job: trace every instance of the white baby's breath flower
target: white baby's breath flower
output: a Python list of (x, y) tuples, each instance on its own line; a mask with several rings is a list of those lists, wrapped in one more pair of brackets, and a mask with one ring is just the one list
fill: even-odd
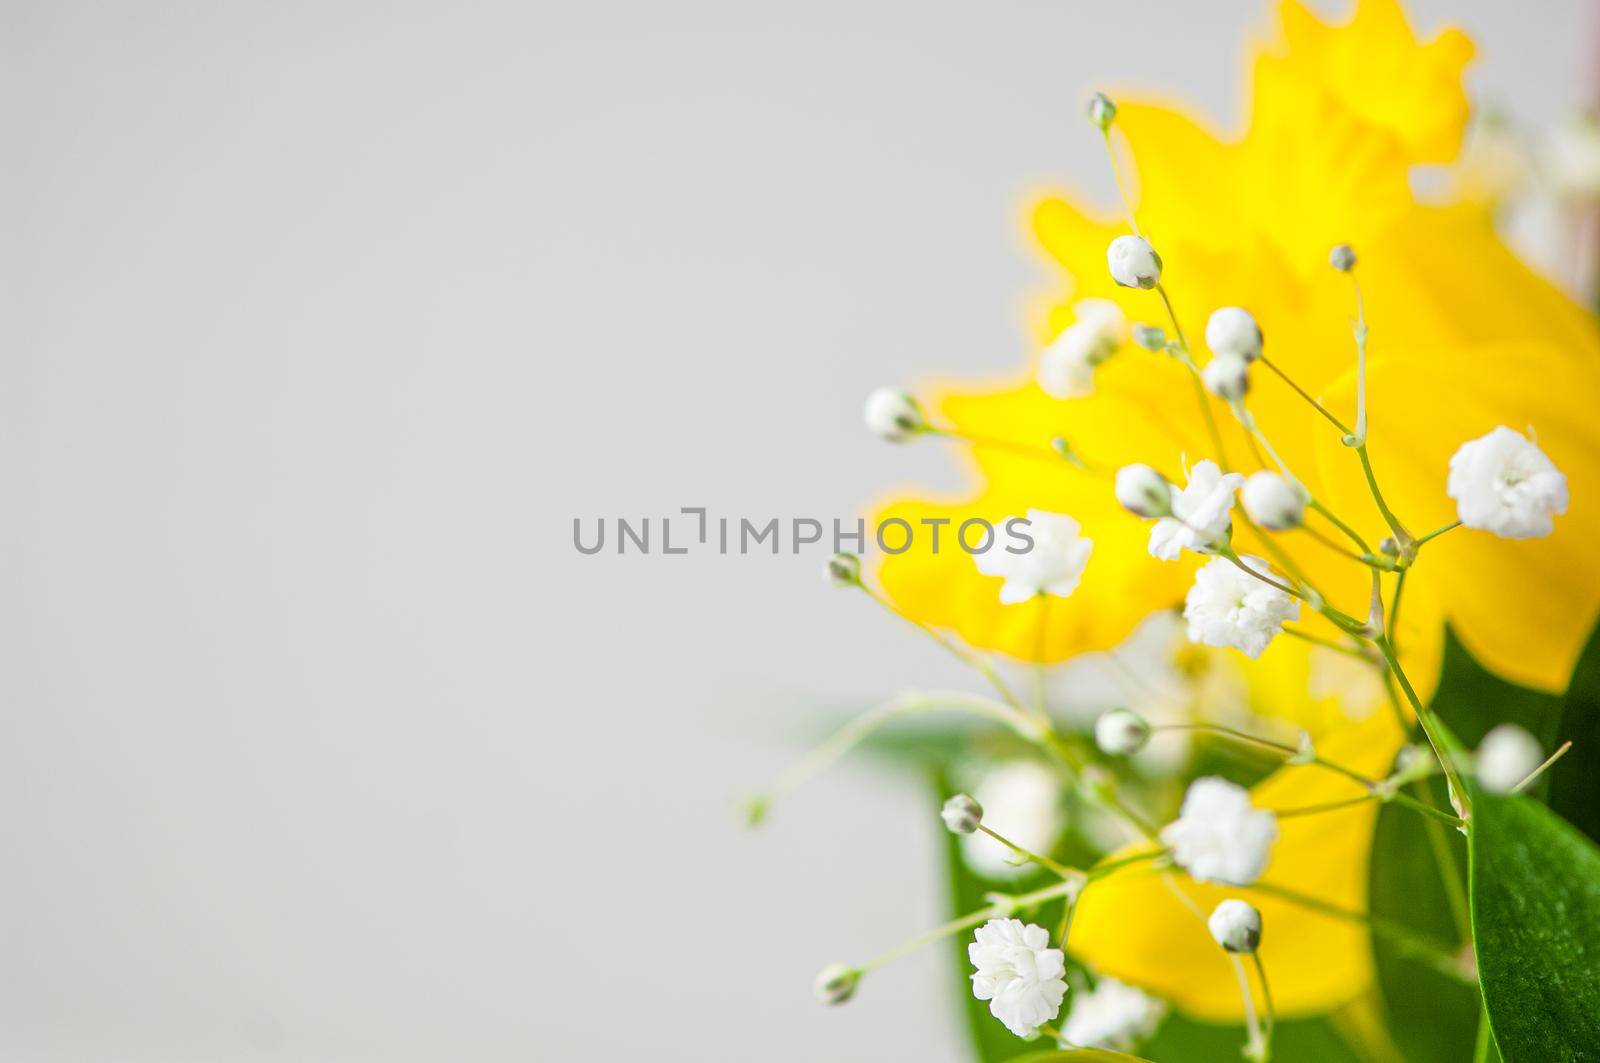
[(870, 392), (865, 403), (864, 418), (869, 430), (883, 439), (893, 442), (904, 442), (928, 428), (926, 417), (917, 401), (905, 392), (889, 387), (881, 387)]
[(1276, 817), (1269, 811), (1253, 808), (1248, 790), (1219, 777), (1209, 776), (1196, 779), (1187, 790), (1178, 819), (1161, 829), (1161, 840), (1172, 849), (1173, 860), (1197, 880), (1242, 886), (1252, 884), (1266, 868), (1277, 831)]
[(1093, 542), (1082, 536), (1080, 523), (1071, 516), (1033, 509), (1027, 512), (1028, 530), (1033, 547), (1021, 553), (1012, 553), (1007, 547), (995, 542), (986, 551), (973, 555), (978, 570), (985, 576), (1005, 578), (998, 597), (1003, 604), (1016, 604), (1041, 594), (1068, 598), (1077, 587), (1092, 551)]
[(1553, 186), (1563, 195), (1579, 198), (1600, 197), (1600, 123), (1592, 114), (1578, 114), (1556, 127), (1549, 136), (1543, 160), (1545, 169)]
[(1246, 512), (1258, 525), (1269, 530), (1280, 531), (1298, 527), (1303, 523), (1306, 502), (1300, 490), (1286, 476), (1263, 469), (1250, 475), (1239, 494)]
[(1150, 724), (1137, 714), (1125, 708), (1115, 708), (1101, 715), (1095, 723), (1094, 732), (1097, 746), (1106, 754), (1114, 756), (1128, 756), (1142, 749), (1149, 739), (1151, 732)]
[(1253, 906), (1244, 901), (1230, 898), (1219, 903), (1207, 920), (1208, 927), (1215, 941), (1228, 951), (1238, 953), (1250, 953), (1255, 951), (1261, 938), (1262, 923), (1259, 911)]
[(1553, 516), (1565, 514), (1568, 503), (1567, 478), (1535, 444), (1509, 427), (1498, 426), (1484, 436), (1463, 444), (1450, 459), (1446, 491), (1457, 503), (1459, 517), (1466, 527), (1489, 531), (1503, 538), (1517, 539), (1547, 536), (1553, 532)]
[[(1061, 808), (1062, 790), (1057, 776), (1043, 765), (1031, 760), (1015, 759), (1000, 764), (983, 775), (972, 791), (975, 800), (983, 810), (983, 818), (1008, 839), (1030, 852), (1048, 854), (1054, 849), (1064, 826)], [(1008, 879), (1027, 873), (1030, 869), (1006, 862), (1011, 851), (985, 835), (973, 834), (960, 838), (963, 859), (972, 870), (987, 878)]]
[[(1259, 657), (1286, 621), (1300, 618), (1300, 603), (1284, 592), (1241, 570), (1227, 559), (1217, 558), (1199, 569), (1185, 600), (1184, 616), (1190, 641), (1205, 645), (1236, 648), (1252, 659)], [(1264, 559), (1251, 555), (1244, 555), (1238, 560), (1253, 571), (1266, 575), (1271, 571)]]
[(1213, 312), (1209, 317), (1205, 332), (1206, 344), (1213, 353), (1234, 355), (1249, 361), (1260, 357), (1263, 347), (1263, 335), (1254, 317), (1245, 309), (1238, 307), (1224, 307)]
[(1157, 470), (1146, 464), (1132, 464), (1120, 468), (1115, 476), (1114, 491), (1118, 502), (1135, 515), (1148, 519), (1170, 514), (1173, 488)]
[(1076, 994), (1068, 1017), (1061, 1029), (1064, 1046), (1092, 1047), (1124, 1052), (1134, 1049), (1137, 1043), (1155, 1032), (1167, 1010), (1165, 1002), (1112, 978), (1102, 976), (1092, 990)]
[(1543, 761), (1544, 753), (1537, 740), (1526, 729), (1514, 724), (1500, 724), (1491, 729), (1481, 741), (1476, 754), (1476, 772), (1479, 784), (1486, 790), (1493, 793), (1508, 793), (1531, 774)]
[(1249, 362), (1244, 357), (1229, 353), (1215, 354), (1201, 372), (1202, 381), (1208, 391), (1227, 402), (1236, 403), (1242, 400), (1249, 391)]
[(1109, 270), (1116, 283), (1124, 287), (1150, 289), (1159, 282), (1162, 269), (1161, 259), (1150, 244), (1141, 237), (1129, 235), (1116, 237), (1109, 245), (1107, 255)]
[(1183, 549), (1204, 553), (1214, 553), (1213, 543), (1227, 536), (1231, 526), (1230, 510), (1234, 500), (1234, 493), (1244, 484), (1244, 477), (1236, 473), (1222, 474), (1215, 462), (1203, 459), (1190, 471), (1187, 485), (1181, 491), (1173, 490), (1171, 502), (1172, 516), (1160, 518), (1151, 530), (1148, 546), (1151, 555), (1162, 560), (1175, 560)]
[(948, 830), (959, 835), (971, 835), (978, 829), (983, 817), (983, 807), (970, 796), (965, 794), (957, 794), (948, 799), (941, 808), (941, 816)]
[(1037, 376), (1040, 387), (1052, 397), (1063, 400), (1085, 397), (1093, 393), (1094, 369), (1114, 355), (1126, 340), (1128, 329), (1126, 318), (1115, 303), (1102, 299), (1086, 299), (1074, 304), (1075, 320), (1041, 352)]
[(1034, 1037), (1039, 1026), (1056, 1018), (1067, 989), (1064, 977), (1064, 956), (1062, 950), (1049, 947), (1049, 933), (1042, 927), (1011, 919), (992, 919), (975, 931), (975, 941), (968, 946), (969, 960), (977, 970), (971, 977), (974, 997), (989, 1002), (991, 1013), (1018, 1037)]

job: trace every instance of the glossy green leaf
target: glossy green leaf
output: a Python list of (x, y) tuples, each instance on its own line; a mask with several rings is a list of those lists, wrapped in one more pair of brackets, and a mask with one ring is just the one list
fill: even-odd
[(1547, 808), (1526, 797), (1497, 796), (1475, 791), (1472, 796), (1474, 823), (1470, 840), (1472, 913), (1480, 976), (1494, 1037), (1505, 1063), (1592, 1063), (1600, 1058), (1600, 849)]
[(1100, 1049), (1077, 1049), (1075, 1050), (1055, 1050), (1018, 1057), (1017, 1063), (1152, 1063), (1144, 1058)]
[(1600, 626), (1597, 626), (1575, 668), (1563, 704), (1560, 726), (1554, 742), (1572, 741), (1575, 747), (1550, 770), (1548, 777), (1548, 804), (1557, 812), (1592, 839), (1600, 842), (1600, 771), (1596, 767), (1595, 757), (1600, 755)]
[(1430, 705), (1466, 747), (1474, 747), (1491, 727), (1501, 723), (1515, 723), (1527, 729), (1548, 747), (1553, 741), (1564, 710), (1559, 696), (1529, 689), (1509, 682), (1490, 672), (1476, 661), (1452, 632), (1447, 630), (1441, 677)]

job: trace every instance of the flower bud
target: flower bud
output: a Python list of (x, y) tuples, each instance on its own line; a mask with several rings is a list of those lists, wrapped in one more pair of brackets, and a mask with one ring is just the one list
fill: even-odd
[(941, 811), (941, 816), (946, 826), (954, 834), (972, 834), (976, 832), (982, 820), (983, 810), (980, 804), (971, 796), (964, 794), (958, 794), (945, 801)]
[(1342, 272), (1348, 272), (1356, 266), (1357, 259), (1353, 249), (1347, 244), (1341, 244), (1334, 247), (1331, 251), (1329, 257), (1330, 264), (1333, 268)]
[(1092, 123), (1103, 132), (1107, 130), (1112, 123), (1117, 113), (1117, 107), (1111, 99), (1101, 92), (1095, 92), (1091, 97), (1087, 107), (1088, 115)]
[(1484, 737), (1477, 750), (1477, 775), (1479, 784), (1488, 792), (1501, 794), (1508, 793), (1537, 769), (1543, 760), (1544, 754), (1537, 740), (1525, 729), (1514, 724), (1500, 724), (1490, 730)]
[(1172, 486), (1152, 467), (1142, 464), (1131, 464), (1120, 469), (1115, 476), (1115, 495), (1120, 504), (1134, 514), (1147, 519), (1170, 515), (1171, 509)]
[(1109, 270), (1116, 283), (1125, 287), (1145, 289), (1153, 289), (1160, 279), (1162, 268), (1161, 259), (1150, 244), (1141, 237), (1129, 235), (1116, 237), (1109, 245), (1107, 255)]
[(1152, 353), (1159, 353), (1164, 350), (1166, 343), (1166, 334), (1161, 327), (1142, 324), (1133, 325), (1131, 336), (1134, 343), (1140, 347)]
[(1247, 902), (1230, 898), (1219, 903), (1207, 920), (1208, 927), (1215, 941), (1227, 951), (1238, 953), (1250, 953), (1255, 951), (1261, 938), (1262, 924), (1259, 911)]
[(820, 971), (814, 982), (814, 994), (820, 1002), (836, 1006), (852, 998), (860, 979), (861, 971), (842, 964), (831, 964)]
[(1094, 731), (1096, 742), (1101, 751), (1111, 756), (1127, 756), (1137, 752), (1147, 744), (1151, 733), (1151, 726), (1141, 716), (1125, 708), (1116, 708), (1102, 714), (1095, 723)]
[(846, 587), (856, 585), (860, 580), (860, 560), (858, 555), (841, 552), (830, 556), (826, 563), (826, 573), (829, 580), (836, 587)]
[(1206, 343), (1214, 354), (1234, 354), (1248, 361), (1260, 357), (1263, 346), (1263, 335), (1254, 317), (1245, 309), (1238, 307), (1224, 307), (1213, 312), (1208, 320), (1205, 332)]
[(1218, 397), (1232, 403), (1242, 401), (1249, 388), (1248, 363), (1245, 358), (1232, 354), (1218, 354), (1202, 369), (1202, 379), (1207, 389)]
[(1269, 530), (1281, 531), (1297, 527), (1303, 524), (1305, 501), (1299, 488), (1281, 474), (1263, 470), (1250, 475), (1246, 480), (1239, 496), (1247, 514), (1258, 525)]
[(928, 429), (927, 420), (919, 404), (910, 395), (892, 388), (884, 387), (873, 390), (867, 397), (864, 412), (866, 424), (873, 433), (886, 440), (893, 442), (903, 442)]

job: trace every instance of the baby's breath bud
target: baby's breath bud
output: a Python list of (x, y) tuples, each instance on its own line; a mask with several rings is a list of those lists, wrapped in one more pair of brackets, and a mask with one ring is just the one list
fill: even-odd
[(1171, 515), (1172, 486), (1154, 468), (1143, 464), (1135, 464), (1122, 467), (1116, 474), (1114, 491), (1118, 502), (1135, 515), (1148, 519)]
[(928, 429), (926, 417), (917, 401), (906, 393), (893, 388), (883, 387), (874, 390), (868, 395), (864, 410), (865, 423), (873, 433), (886, 440), (893, 442), (903, 442)]
[(1234, 354), (1248, 361), (1260, 357), (1263, 347), (1263, 335), (1254, 317), (1245, 309), (1238, 307), (1224, 307), (1213, 312), (1208, 319), (1205, 334), (1207, 346), (1216, 354)]
[(1125, 708), (1116, 708), (1103, 714), (1096, 720), (1094, 732), (1097, 745), (1104, 753), (1114, 756), (1127, 756), (1137, 752), (1147, 744), (1151, 733), (1151, 726), (1141, 716)]
[(1248, 476), (1239, 496), (1246, 512), (1255, 523), (1269, 530), (1280, 531), (1298, 527), (1303, 523), (1305, 501), (1299, 489), (1285, 477), (1277, 473), (1264, 470)]
[(1257, 909), (1245, 901), (1230, 898), (1219, 903), (1207, 920), (1208, 927), (1215, 941), (1229, 952), (1250, 953), (1255, 951), (1260, 941), (1262, 930), (1261, 916)]
[(1248, 360), (1236, 354), (1220, 354), (1213, 357), (1202, 370), (1202, 379), (1207, 389), (1218, 397), (1232, 403), (1240, 402), (1249, 390)]
[(840, 552), (830, 556), (826, 563), (826, 571), (829, 581), (836, 587), (850, 587), (860, 582), (860, 560), (858, 555)]
[(1341, 244), (1334, 247), (1330, 252), (1329, 261), (1333, 268), (1342, 272), (1348, 272), (1356, 266), (1357, 259), (1353, 249), (1347, 244)]
[(842, 1004), (853, 996), (861, 976), (861, 971), (842, 964), (833, 964), (821, 969), (814, 982), (814, 994), (820, 1002), (832, 1005)]
[(1132, 329), (1132, 338), (1134, 343), (1140, 347), (1152, 353), (1159, 353), (1166, 347), (1166, 336), (1164, 330), (1160, 327), (1142, 324), (1135, 324)]
[(1112, 123), (1117, 113), (1117, 107), (1111, 99), (1101, 92), (1095, 92), (1090, 98), (1087, 109), (1088, 115), (1092, 123), (1102, 131), (1107, 130)]
[(1287, 757), (1285, 763), (1292, 765), (1302, 765), (1312, 763), (1317, 756), (1313, 739), (1308, 731), (1302, 729), (1298, 736), (1296, 752)]
[(1154, 288), (1160, 279), (1162, 268), (1161, 259), (1150, 244), (1139, 236), (1125, 235), (1115, 238), (1108, 247), (1107, 258), (1110, 272), (1116, 283), (1124, 287), (1144, 289)]
[(1400, 553), (1400, 546), (1397, 539), (1391, 536), (1387, 536), (1380, 540), (1379, 545), (1379, 551), (1384, 555), (1392, 558), (1397, 557)]
[(1510, 792), (1538, 768), (1545, 756), (1535, 736), (1516, 724), (1500, 724), (1490, 730), (1479, 745), (1476, 758), (1478, 782), (1487, 791), (1501, 794)]
[(979, 828), (983, 815), (983, 809), (975, 799), (965, 794), (958, 794), (946, 800), (941, 811), (941, 816), (946, 826), (953, 834), (973, 834)]

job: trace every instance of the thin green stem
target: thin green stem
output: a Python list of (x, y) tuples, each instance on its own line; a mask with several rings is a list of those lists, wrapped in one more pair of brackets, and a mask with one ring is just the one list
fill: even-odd
[(1515, 793), (1523, 793), (1537, 781), (1543, 773), (1572, 748), (1572, 741), (1568, 740), (1555, 751), (1526, 777), (1514, 786), (1510, 792)]
[(1250, 989), (1245, 967), (1236, 953), (1230, 952), (1227, 955), (1235, 971), (1246, 1021), (1247, 1042), (1243, 1055), (1255, 1063), (1265, 1063), (1266, 1046)]
[(1326, 813), (1376, 800), (1377, 794), (1368, 793), (1361, 796), (1283, 809), (1270, 810), (1278, 819), (1295, 818)]
[(1262, 992), (1263, 1009), (1265, 1013), (1264, 1050), (1263, 1061), (1269, 1056), (1275, 1028), (1276, 1016), (1275, 1007), (1264, 966), (1259, 950), (1251, 952)]
[(1383, 656), (1390, 672), (1402, 690), (1445, 773), (1456, 799), (1467, 807), (1470, 799), (1450, 755), (1450, 750), (1442, 735), (1438, 734), (1430, 713), (1421, 702), (1404, 671), (1387, 636), (1381, 636), (1374, 641)]
[(1362, 564), (1377, 568), (1384, 568), (1363, 554), (1359, 554), (1346, 548), (1328, 536), (1309, 525), (1302, 524), (1300, 530), (1325, 547), (1347, 558)]
[(1435, 538), (1462, 525), (1461, 520), (1455, 520), (1416, 539), (1412, 546), (1418, 547)]
[(1050, 900), (1067, 895), (1081, 887), (1081, 881), (1074, 877), (1026, 894), (1007, 898), (1004, 905), (992, 904), (943, 924), (898, 946), (859, 966), (856, 970), (863, 975), (880, 968), (897, 959), (925, 946), (996, 917), (997, 909), (1002, 907), (1015, 911), (1029, 911)]
[[(1469, 901), (1459, 875), (1458, 865), (1449, 845), (1449, 837), (1440, 823), (1430, 819), (1424, 824), (1435, 862), (1439, 869), (1441, 881), (1457, 932), (1459, 942), (1464, 945), (1471, 942), (1472, 936)], [(1412, 790), (1419, 795), (1426, 795), (1428, 791), (1426, 783), (1418, 779), (1411, 784)]]
[(1261, 581), (1297, 599), (1304, 599), (1304, 595), (1295, 589), (1271, 577), (1256, 571), (1243, 563), (1235, 551), (1230, 547), (1225, 547), (1218, 553), (1241, 570)]
[(1314, 499), (1308, 503), (1308, 508), (1320, 514), (1332, 523), (1356, 544), (1363, 554), (1370, 554), (1371, 550), (1363, 539), (1354, 529), (1321, 503)]
[(1389, 799), (1393, 802), (1417, 812), (1421, 813), (1442, 824), (1458, 828), (1464, 824), (1462, 820), (1431, 805), (1403, 793), (1396, 792)]
[(1020, 711), (1025, 711), (1023, 703), (1001, 677), (990, 662), (954, 643), (926, 624), (902, 611), (887, 599), (862, 582), (857, 581), (856, 585), (871, 599), (886, 610), (922, 632), (943, 648), (979, 672), (997, 691), (1007, 704)]
[(1189, 344), (1164, 285), (1157, 283), (1154, 288), (1161, 300), (1179, 343), (1184, 353), (1184, 364), (1189, 371), (1198, 402), (1212, 443), (1216, 449), (1218, 464), (1227, 472), (1231, 467), (1216, 419), (1198, 371), (1194, 364)]
[(1410, 545), (1412, 541), (1409, 534), (1388, 506), (1378, 485), (1369, 456), (1366, 443), (1362, 442), (1355, 448), (1368, 485), (1380, 512), (1403, 549)]
[(1130, 228), (1134, 235), (1141, 235), (1130, 197), (1125, 186), (1121, 170), (1111, 138), (1111, 127), (1109, 123), (1102, 131), (1108, 158), (1117, 190), (1125, 212)]
[[(1289, 758), (1301, 757), (1301, 749), (1269, 739), (1256, 736), (1222, 725), (1206, 723), (1156, 725), (1151, 728), (1152, 733), (1175, 731), (1185, 731), (1215, 734), (1282, 754)], [(1314, 754), (1307, 762), (1342, 775), (1369, 790), (1375, 785), (1375, 781), (1348, 768)]]
[(1276, 364), (1263, 355), (1257, 360), (1275, 373), (1320, 414), (1338, 429), (1343, 436), (1351, 434), (1349, 429), (1317, 400), (1303, 389)]
[(1382, 663), (1379, 659), (1359, 647), (1341, 643), (1305, 632), (1297, 628), (1283, 627), (1282, 633), (1309, 643), (1371, 663)]
[(1065, 878), (1076, 873), (1048, 857), (1030, 851), (1020, 846), (979, 822), (978, 830), (1008, 848), (1027, 861), (1036, 863), (1061, 877)]

